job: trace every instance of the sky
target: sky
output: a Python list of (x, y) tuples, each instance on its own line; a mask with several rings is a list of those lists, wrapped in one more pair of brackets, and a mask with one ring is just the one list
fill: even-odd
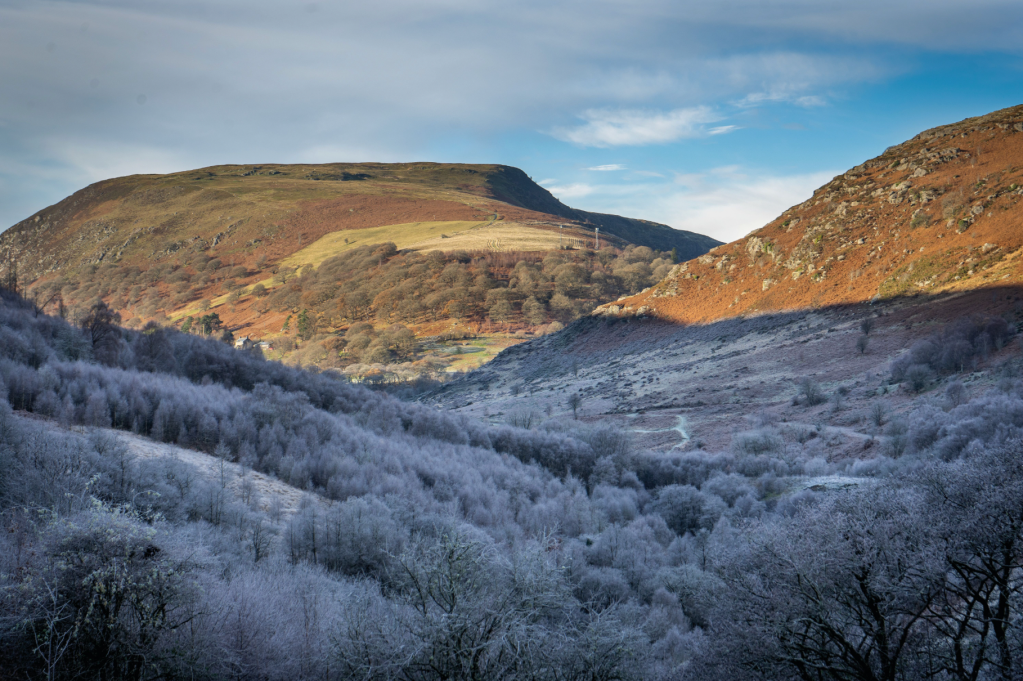
[(387, 0), (334, 2), (299, 0), (0, 0), (0, 229), (4, 229), (91, 183), (127, 174), (172, 172), (219, 164), (430, 161), (504, 164), (519, 167), (569, 206), (651, 220), (730, 241), (762, 226), (829, 179), (930, 127), (1023, 103), (1023, 3), (1018, 0), (720, 0), (631, 0)]

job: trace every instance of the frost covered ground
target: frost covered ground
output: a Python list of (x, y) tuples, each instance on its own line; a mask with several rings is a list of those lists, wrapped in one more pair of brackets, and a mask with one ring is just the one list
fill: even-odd
[[(584, 320), (558, 334), (511, 348), (483, 368), (427, 397), (426, 401), (496, 422), (511, 420), (524, 411), (563, 421), (573, 419), (572, 396), (578, 394), (577, 419), (592, 424), (610, 424), (630, 432), (637, 447), (665, 452), (696, 449), (720, 451), (734, 447), (737, 435), (768, 427), (785, 439), (828, 461), (873, 457), (887, 437), (873, 412), (880, 408), (883, 423), (899, 417), (924, 400), (937, 400), (952, 380), (962, 384), (968, 397), (992, 387), (1002, 375), (1001, 366), (1020, 353), (1016, 343), (980, 359), (973, 370), (946, 377), (935, 376), (920, 393), (892, 381), (891, 364), (915, 343), (958, 319), (978, 314), (1001, 314), (1015, 320), (1019, 290), (998, 289), (934, 298), (918, 298), (733, 319), (705, 325), (682, 326), (654, 319)], [(808, 379), (820, 388), (824, 401), (814, 406), (799, 398), (801, 382)], [(865, 353), (856, 348), (865, 318), (871, 320)]]

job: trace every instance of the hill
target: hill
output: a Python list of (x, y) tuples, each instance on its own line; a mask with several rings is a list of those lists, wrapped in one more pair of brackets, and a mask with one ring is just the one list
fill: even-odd
[(909, 295), (962, 291), (1023, 282), (1023, 204), (1023, 105), (928, 130), (837, 177), (814, 192), (813, 196), (743, 239), (712, 249), (709, 253), (675, 267), (666, 279), (639, 295), (598, 308), (598, 313), (613, 315), (650, 314), (672, 321), (701, 322), (737, 315), (884, 299)]
[(96, 183), (15, 225), (0, 236), (0, 247), (10, 250), (19, 263), (20, 275), (30, 282), (50, 272), (73, 272), (83, 265), (112, 262), (130, 265), (160, 262), (181, 251), (217, 249), (218, 255), (243, 263), (263, 255), (273, 264), (328, 233), (402, 224), (408, 232), (417, 223), (453, 222), (452, 232), (494, 222), (525, 224), (541, 230), (564, 224), (572, 228), (572, 238), (591, 238), (593, 228), (598, 226), (612, 243), (641, 245), (664, 251), (676, 248), (681, 258), (695, 257), (717, 243), (713, 239), (650, 222), (574, 210), (561, 203), (518, 169), (506, 166), (421, 163), (395, 164), (362, 164), (219, 166), (165, 175), (128, 176)]
[[(271, 357), (329, 368), (351, 368), (360, 376), (403, 364), (405, 376), (474, 366), (510, 343), (586, 314), (597, 305), (640, 290), (663, 278), (675, 259), (699, 256), (718, 241), (641, 220), (587, 213), (567, 207), (517, 169), (501, 165), (413, 164), (364, 164), (221, 166), (167, 175), (133, 176), (96, 183), (0, 234), (0, 250), (10, 259), (0, 265), (6, 278), (15, 268), (20, 287), (42, 306), (79, 318), (97, 297), (107, 301), (129, 327), (150, 321), (259, 340)], [(382, 340), (371, 349), (361, 339), (352, 353), (345, 348), (354, 335), (378, 337), (389, 328), (386, 339), (410, 332), (419, 341), (413, 351)], [(483, 335), (482, 347), (451, 345), (451, 339)], [(599, 254), (595, 249), (595, 227), (600, 227)], [(348, 334), (354, 323), (362, 323), (361, 332)]]

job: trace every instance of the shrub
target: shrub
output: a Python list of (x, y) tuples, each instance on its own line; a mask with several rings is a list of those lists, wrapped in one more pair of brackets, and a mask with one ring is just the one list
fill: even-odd
[(888, 419), (888, 413), (891, 406), (884, 402), (876, 402), (871, 405), (869, 416), (870, 422), (877, 428), (884, 426)]
[(908, 430), (906, 424), (900, 420), (893, 420), (888, 426), (885, 431), (887, 438), (885, 445), (886, 453), (893, 458), (897, 458), (904, 453), (908, 444), (908, 439), (907, 434)]
[(786, 424), (785, 429), (786, 434), (796, 440), (798, 443), (803, 444), (814, 438), (818, 437), (818, 433), (815, 428), (800, 424)]
[(933, 379), (933, 373), (927, 365), (923, 364), (914, 364), (907, 368), (905, 375), (905, 382), (913, 392), (920, 392), (926, 388)]
[(956, 380), (947, 385), (944, 394), (948, 408), (952, 409), (959, 406), (965, 402), (966, 398), (966, 393), (964, 385), (960, 381)]
[(711, 529), (728, 506), (716, 495), (703, 493), (692, 485), (670, 485), (661, 489), (653, 505), (654, 511), (662, 516), (670, 528), (680, 535), (703, 529)]
[(799, 391), (798, 395), (804, 403), (810, 406), (815, 406), (824, 403), (827, 399), (824, 393), (821, 389), (818, 383), (811, 378), (807, 377), (800, 381), (799, 386)]
[(914, 344), (907, 353), (892, 363), (891, 378), (892, 382), (903, 382), (910, 367), (914, 365), (924, 365), (937, 374), (947, 374), (963, 371), (979, 358), (986, 357), (991, 350), (1003, 347), (1015, 332), (1002, 317), (977, 317), (959, 320), (937, 333)]
[(783, 442), (776, 430), (766, 428), (752, 431), (741, 432), (734, 435), (732, 441), (732, 449), (737, 454), (749, 456), (755, 456), (767, 453), (779, 452), (783, 446)]

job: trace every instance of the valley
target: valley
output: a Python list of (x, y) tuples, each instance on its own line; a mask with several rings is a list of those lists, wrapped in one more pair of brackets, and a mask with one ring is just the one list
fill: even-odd
[[(129, 217), (140, 203), (155, 216), (161, 201), (226, 201), (274, 190), (296, 167), (227, 168), (145, 179), (168, 186), (71, 199), (10, 231), (0, 306), (0, 678), (389, 679), (529, 679), (534, 681), (987, 679), (1020, 677), (1023, 580), (1023, 283), (1018, 266), (1017, 107), (923, 134), (842, 176), (750, 237), (681, 259), (679, 245), (636, 243), (646, 223), (606, 217), (621, 233), (590, 249), (586, 213), (563, 229), (549, 217), (568, 210), (504, 167), (341, 165), (304, 168), (289, 190), (314, 197), (254, 243), (252, 224), (193, 234), (193, 245), (147, 252), (131, 239), (112, 263), (71, 238), (102, 213)], [(924, 145), (953, 136), (986, 145), (943, 155)], [(941, 224), (931, 212), (938, 196), (951, 197)], [(222, 183), (214, 194), (172, 183)], [(958, 182), (982, 161), (984, 176)]]

